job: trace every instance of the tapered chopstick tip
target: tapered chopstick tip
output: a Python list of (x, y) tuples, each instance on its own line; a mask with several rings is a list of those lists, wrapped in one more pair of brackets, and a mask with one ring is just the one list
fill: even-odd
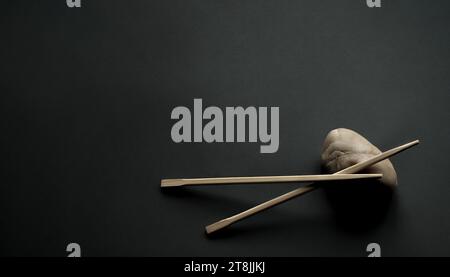
[(227, 219), (224, 219), (209, 225), (205, 227), (205, 231), (207, 235), (209, 235), (232, 224), (234, 222), (230, 221), (227, 217)]
[(402, 151), (417, 145), (420, 143), (420, 140), (418, 139), (415, 140), (405, 144), (398, 147), (396, 148), (400, 151)]
[(184, 179), (161, 179), (161, 183), (160, 186), (163, 187), (174, 187), (183, 186), (185, 184), (183, 180)]

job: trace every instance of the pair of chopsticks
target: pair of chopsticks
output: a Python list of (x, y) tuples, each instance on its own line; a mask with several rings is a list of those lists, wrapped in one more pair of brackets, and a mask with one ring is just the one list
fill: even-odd
[[(304, 175), (282, 176), (266, 176), (244, 177), (201, 178), (177, 179), (161, 179), (161, 187), (174, 187), (199, 185), (220, 184), (233, 184), (268, 183), (291, 182), (311, 182), (360, 179), (380, 178), (383, 174), (354, 174), (360, 171), (390, 157), (418, 144), (420, 140), (416, 140), (402, 145), (379, 154), (367, 160), (346, 168), (333, 174), (325, 175)], [(312, 191), (319, 187), (311, 183), (306, 186), (298, 188), (240, 213), (221, 220), (205, 227), (207, 234), (210, 234), (246, 218), (287, 201), (294, 198)]]

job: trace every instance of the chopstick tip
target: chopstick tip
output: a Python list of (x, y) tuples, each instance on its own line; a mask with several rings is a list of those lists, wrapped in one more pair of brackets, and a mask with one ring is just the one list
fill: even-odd
[(209, 235), (232, 224), (233, 222), (234, 221), (230, 221), (229, 218), (225, 218), (227, 219), (224, 219), (209, 225), (205, 227), (205, 231), (207, 235)]
[(163, 187), (174, 187), (181, 186), (185, 183), (182, 182), (182, 179), (161, 179), (161, 183), (160, 186)]

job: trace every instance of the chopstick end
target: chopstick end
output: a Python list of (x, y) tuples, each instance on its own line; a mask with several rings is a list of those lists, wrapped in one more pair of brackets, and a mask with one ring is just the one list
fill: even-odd
[(174, 187), (183, 186), (184, 184), (183, 179), (161, 179), (161, 187)]
[(228, 219), (224, 219), (209, 225), (205, 227), (205, 231), (207, 235), (209, 235), (232, 224)]

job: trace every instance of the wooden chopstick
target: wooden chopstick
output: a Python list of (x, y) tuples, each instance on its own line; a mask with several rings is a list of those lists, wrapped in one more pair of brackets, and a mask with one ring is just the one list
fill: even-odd
[[(210, 234), (248, 217), (292, 199), (299, 196), (312, 191), (317, 188), (313, 183), (306, 186), (296, 189), (277, 197), (256, 206), (240, 213), (221, 220), (205, 227), (206, 233)], [(362, 170), (372, 165), (390, 157), (418, 144), (420, 140), (416, 140), (409, 143), (402, 145), (379, 154), (365, 161), (361, 162), (337, 172), (333, 174), (351, 174)]]
[(200, 185), (223, 184), (240, 184), (263, 183), (297, 182), (311, 182), (341, 180), (375, 178), (381, 178), (383, 174), (341, 174), (337, 175), (333, 174), (324, 174), (322, 175), (301, 175), (279, 176), (264, 176), (242, 177), (230, 177), (208, 178), (162, 179), (161, 182), (161, 187), (174, 187), (185, 186)]

